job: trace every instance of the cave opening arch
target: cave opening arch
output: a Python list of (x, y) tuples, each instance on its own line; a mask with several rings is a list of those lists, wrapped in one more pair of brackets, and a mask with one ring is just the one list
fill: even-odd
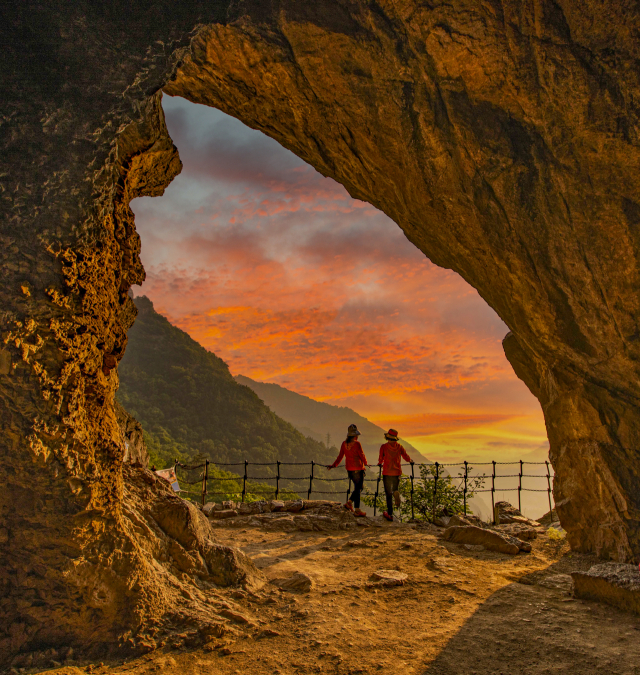
[[(540, 406), (506, 362), (501, 341), (508, 329), (468, 285), (453, 272), (433, 266), (392, 221), (371, 206), (351, 199), (341, 186), (320, 174), (273, 140), (218, 111), (164, 95), (162, 103), (169, 132), (179, 151), (184, 168), (162, 197), (132, 202), (147, 279), (134, 293), (149, 296), (158, 311), (231, 366), (232, 374), (272, 382), (314, 398), (355, 409), (381, 427), (395, 427), (424, 457), (450, 464), (454, 473), (463, 470), (462, 461), (545, 461), (549, 453)], [(163, 427), (162, 418), (140, 401), (142, 383), (132, 381), (131, 358), (140, 359), (141, 343), (134, 324), (134, 349), (130, 344), (118, 370), (120, 385), (118, 400), (142, 422), (146, 432)], [(549, 509), (546, 493), (528, 492), (522, 504), (528, 515), (535, 518)], [(496, 501), (515, 497), (513, 480), (499, 480)], [(275, 399), (273, 411), (296, 426), (296, 422)], [(525, 488), (546, 488), (546, 479), (525, 481)], [(382, 434), (367, 436), (370, 454)], [(487, 519), (492, 507), (486, 501), (477, 506)], [(328, 429), (314, 428), (315, 434), (325, 435)]]
[[(2, 636), (5, 652), (87, 635), (86, 623), (121, 633), (143, 607), (167, 610), (153, 571), (143, 565), (145, 538), (132, 530), (122, 465), (124, 453), (112, 406), (127, 329), (135, 317), (126, 292), (143, 274), (129, 200), (143, 194), (159, 194), (179, 169), (179, 160), (163, 123), (159, 90), (226, 111), (267, 134), (359, 198), (384, 211), (435, 264), (455, 270), (479, 292), (511, 329), (503, 344), (510, 363), (542, 404), (550, 441), (558, 512), (574, 548), (629, 562), (640, 556), (638, 319), (640, 191), (637, 113), (631, 102), (638, 98), (638, 44), (632, 32), (619, 29), (638, 20), (629, 3), (608, 3), (606, 15), (590, 3), (546, 2), (431, 7), (411, 3), (405, 8), (328, 1), (312, 8), (298, 2), (217, 4), (208, 9), (196, 1), (155, 9), (115, 6), (101, 13), (87, 6), (38, 8), (39, 25), (6, 37), (11, 94), (3, 163), (14, 180), (9, 186), (10, 217), (3, 222), (4, 303), (0, 360), (5, 461), (2, 540), (9, 542), (1, 568), (8, 626)], [(24, 58), (24, 40), (46, 57), (46, 68)], [(137, 609), (120, 614), (119, 592)], [(29, 21), (18, 6), (11, 26)], [(78, 616), (67, 611), (72, 601), (86, 609)]]

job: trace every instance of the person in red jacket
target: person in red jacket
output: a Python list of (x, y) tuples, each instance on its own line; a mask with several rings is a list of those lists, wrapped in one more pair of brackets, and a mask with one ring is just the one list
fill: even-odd
[(401, 461), (404, 459), (412, 464), (413, 462), (402, 445), (398, 443), (398, 432), (394, 429), (390, 429), (385, 435), (387, 442), (381, 446), (379, 455), (378, 466), (382, 466), (383, 483), (385, 492), (387, 507), (387, 511), (383, 512), (383, 517), (389, 521), (393, 521), (393, 506), (400, 507), (400, 502), (399, 483), (402, 472)]
[(355, 424), (348, 426), (348, 432), (346, 440), (342, 443), (339, 455), (332, 465), (326, 467), (330, 469), (337, 467), (340, 463), (343, 457), (345, 457), (345, 463), (348, 475), (352, 482), (354, 487), (351, 495), (345, 504), (345, 508), (351, 511), (357, 516), (362, 517), (366, 515), (360, 508), (360, 498), (364, 483), (365, 469), (368, 465), (367, 460), (360, 443), (357, 439), (360, 434)]

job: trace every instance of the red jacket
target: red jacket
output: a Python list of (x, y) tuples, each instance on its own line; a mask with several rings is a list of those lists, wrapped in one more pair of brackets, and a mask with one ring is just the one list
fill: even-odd
[(349, 444), (344, 441), (342, 443), (339, 455), (331, 467), (333, 468), (337, 467), (340, 463), (343, 457), (346, 457), (346, 470), (349, 471), (361, 470), (368, 466), (365, 454), (364, 453), (361, 444), (356, 440)]
[(397, 442), (388, 442), (381, 446), (378, 463), (383, 465), (382, 471), (383, 475), (396, 476), (402, 475), (401, 462), (403, 458), (408, 462), (412, 461), (406, 452), (403, 446)]

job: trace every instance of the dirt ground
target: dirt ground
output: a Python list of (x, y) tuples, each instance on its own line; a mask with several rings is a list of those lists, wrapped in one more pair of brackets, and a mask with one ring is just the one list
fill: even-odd
[[(261, 529), (219, 530), (220, 542), (241, 547), (271, 581), (300, 571), (313, 578), (314, 586), (308, 593), (283, 592), (270, 583), (255, 593), (232, 591), (217, 594), (218, 606), (226, 607), (232, 633), (193, 648), (185, 647), (181, 640), (126, 663), (68, 665), (46, 671), (68, 675), (90, 672), (102, 675), (189, 675), (202, 673), (264, 675), (387, 673), (398, 675), (429, 674), (438, 675), (575, 673), (640, 674), (640, 618), (597, 603), (572, 599), (566, 573), (591, 567), (595, 559), (569, 552), (567, 546), (542, 536), (533, 542), (533, 552), (516, 556), (466, 550), (464, 546), (441, 541), (435, 531), (402, 527), (379, 527), (353, 532), (266, 532)], [(378, 569), (403, 571), (409, 578), (403, 586), (374, 587), (369, 580), (371, 573)]]

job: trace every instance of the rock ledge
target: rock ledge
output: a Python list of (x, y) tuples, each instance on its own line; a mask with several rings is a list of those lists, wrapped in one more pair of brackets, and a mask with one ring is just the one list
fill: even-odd
[(633, 612), (640, 615), (640, 572), (635, 565), (619, 563), (605, 563), (593, 566), (588, 572), (573, 572), (574, 595), (579, 598), (601, 601), (607, 603), (625, 611)]

